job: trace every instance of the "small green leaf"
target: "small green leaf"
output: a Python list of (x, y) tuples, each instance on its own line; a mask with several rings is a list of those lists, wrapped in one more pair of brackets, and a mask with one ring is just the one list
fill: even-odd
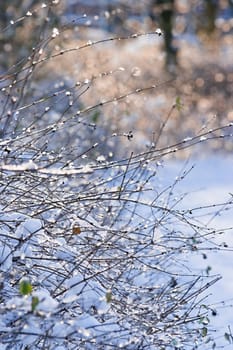
[(203, 325), (204, 326), (208, 325), (209, 323), (209, 318), (205, 316), (203, 318), (202, 316), (199, 320), (199, 323)]
[(109, 303), (111, 302), (112, 298), (112, 292), (111, 291), (107, 291), (105, 296), (106, 298), (106, 302)]
[(208, 329), (205, 327), (203, 327), (201, 333), (202, 337), (206, 337), (208, 332)]
[(19, 290), (22, 295), (26, 295), (31, 294), (32, 290), (32, 286), (30, 282), (27, 280), (23, 280), (20, 282), (19, 289)]
[(180, 110), (181, 112), (182, 107), (183, 109), (183, 104), (181, 102), (181, 98), (178, 96), (176, 99), (175, 106), (179, 112)]
[(36, 308), (39, 303), (39, 298), (35, 296), (33, 296), (32, 299), (31, 306), (32, 312), (34, 312)]
[(97, 123), (99, 119), (100, 113), (98, 110), (96, 110), (91, 117), (92, 121), (92, 122)]

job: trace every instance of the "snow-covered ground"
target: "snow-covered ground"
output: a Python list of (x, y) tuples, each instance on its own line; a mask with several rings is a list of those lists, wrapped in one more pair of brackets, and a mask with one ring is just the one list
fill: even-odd
[[(182, 321), (191, 301), (200, 295), (199, 290), (209, 279), (207, 271), (214, 275), (222, 275), (223, 279), (209, 289), (204, 288), (204, 295), (211, 294), (203, 303), (217, 309), (217, 314), (211, 321), (217, 336), (223, 344), (224, 336), (232, 322), (232, 309), (228, 307), (221, 308), (223, 301), (231, 299), (233, 290), (233, 284), (231, 280), (232, 254), (232, 229), (228, 230), (223, 234), (212, 239), (212, 243), (203, 239), (206, 226), (218, 229), (227, 229), (233, 226), (232, 211), (215, 204), (231, 201), (233, 164), (232, 157), (214, 156), (187, 162), (177, 162), (164, 161), (165, 167), (159, 166), (155, 168), (157, 175), (152, 192), (145, 192), (141, 200), (135, 193), (125, 197), (126, 206), (119, 211), (118, 219), (113, 215), (111, 223), (102, 221), (98, 222), (90, 215), (81, 220), (81, 203), (76, 200), (77, 194), (71, 190), (58, 193), (65, 197), (57, 202), (65, 207), (51, 212), (49, 218), (42, 212), (41, 219), (30, 217), (30, 206), (27, 215), (15, 212), (6, 205), (1, 207), (0, 216), (0, 265), (2, 298), (1, 303), (0, 340), (1, 350), (22, 349), (27, 345), (33, 349), (41, 349), (45, 341), (48, 349), (65, 350), (79, 345), (84, 349), (111, 349), (116, 346), (126, 349), (141, 349), (145, 346), (152, 350), (165, 343), (166, 349), (184, 349), (186, 325)], [(140, 167), (129, 173), (123, 181), (128, 184), (128, 191), (143, 181)], [(198, 245), (197, 252), (204, 246), (203, 255), (192, 254), (193, 239), (202, 239), (202, 243)], [(198, 220), (204, 230), (190, 236), (185, 230), (192, 230), (195, 224)], [(166, 188), (166, 183), (170, 188), (166, 206), (166, 196), (160, 199), (154, 192), (162, 193), (159, 188)], [(110, 181), (104, 192), (110, 193), (110, 197), (119, 194)], [(201, 267), (205, 275), (199, 286), (192, 284), (192, 279), (200, 275)], [(181, 208), (193, 209), (194, 217), (182, 215)], [(221, 242), (225, 242), (222, 246), (223, 251), (208, 251), (208, 247), (214, 248)], [(175, 180), (181, 176), (194, 165), (193, 169), (180, 181)], [(165, 322), (171, 322), (172, 328), (164, 331)], [(154, 207), (150, 195), (157, 197)], [(178, 202), (183, 193), (187, 193), (182, 202)], [(57, 203), (52, 196), (47, 203)], [(67, 211), (75, 209), (76, 216)], [(136, 207), (128, 199), (136, 200)], [(174, 212), (173, 201), (178, 203)], [(95, 219), (101, 220), (100, 211)], [(178, 280), (170, 277), (175, 273)], [(32, 202), (26, 197), (26, 204)], [(178, 334), (173, 335), (173, 327)], [(187, 225), (185, 218), (191, 221)], [(119, 202), (114, 200), (112, 206)], [(123, 185), (121, 177), (119, 183)]]
[[(189, 193), (182, 202), (182, 208), (186, 207), (188, 208), (201, 207), (221, 203), (225, 203), (232, 199), (233, 189), (233, 159), (232, 154), (224, 154), (218, 155), (206, 156), (200, 159), (194, 159), (190, 158), (189, 161), (181, 161), (167, 162), (160, 175), (162, 181), (169, 183), (182, 173), (184, 169), (189, 169), (193, 168), (183, 180), (176, 185), (176, 192), (185, 193)], [(232, 307), (225, 307), (233, 304), (233, 282), (232, 278), (233, 264), (233, 209), (223, 211), (218, 215), (218, 210), (222, 207), (214, 207), (207, 212), (212, 212), (213, 214), (199, 218), (204, 222), (210, 226), (222, 229), (227, 229), (224, 234), (216, 239), (216, 242), (222, 242), (227, 244), (227, 248), (222, 246), (223, 250), (216, 252), (209, 252), (206, 259), (194, 258), (192, 263), (198, 267), (203, 266), (203, 269), (210, 265), (212, 273), (220, 274), (223, 278), (211, 287), (209, 298), (213, 303), (213, 309), (216, 306), (220, 307), (220, 312), (217, 316), (212, 318), (213, 325), (223, 334), (228, 331), (227, 327), (233, 325), (233, 313)], [(223, 301), (227, 302), (224, 307)]]

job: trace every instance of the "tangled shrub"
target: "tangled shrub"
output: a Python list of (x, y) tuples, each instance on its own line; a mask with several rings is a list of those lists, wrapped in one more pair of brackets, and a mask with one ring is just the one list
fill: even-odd
[[(118, 95), (106, 100), (100, 95), (100, 102), (89, 106), (83, 104), (81, 97), (88, 92), (95, 79), (102, 79), (113, 71), (77, 83), (65, 77), (58, 83), (54, 81), (38, 80), (42, 67), (64, 58), (72, 49), (53, 51), (52, 44), (62, 30), (48, 27), (44, 32), (44, 38), (37, 42), (30, 55), (10, 68), (1, 78), (1, 149), (0, 153), (1, 187), (0, 222), (1, 303), (0, 340), (3, 349), (112, 349), (116, 348), (133, 349), (182, 349), (203, 347), (204, 343), (214, 341), (208, 331), (208, 315), (211, 309), (203, 298), (204, 292), (221, 277), (192, 271), (185, 261), (187, 256), (204, 248), (202, 244), (218, 234), (216, 230), (198, 223), (192, 210), (183, 210), (178, 208), (179, 199), (175, 199), (173, 192), (177, 183), (185, 176), (185, 172), (170, 186), (159, 187), (157, 182), (162, 160), (166, 156), (209, 140), (229, 136), (230, 124), (181, 141), (160, 149), (154, 143), (139, 153), (117, 153), (117, 147), (122, 143), (131, 145), (132, 131), (111, 134), (110, 130), (94, 122), (99, 118), (104, 118), (104, 106), (125, 100), (129, 95), (137, 97), (139, 93), (156, 90), (157, 84), (130, 91), (124, 95)], [(81, 51), (84, 47), (90, 49), (90, 54), (101, 41), (88, 42), (72, 50)], [(145, 34), (129, 35), (125, 40), (135, 40)], [(180, 102), (178, 98), (173, 108), (180, 108)], [(110, 38), (103, 41), (111, 42), (119, 38)]]

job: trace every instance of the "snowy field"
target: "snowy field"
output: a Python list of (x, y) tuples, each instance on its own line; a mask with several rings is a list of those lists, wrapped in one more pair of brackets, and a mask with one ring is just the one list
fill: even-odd
[[(187, 162), (177, 162), (167, 163), (164, 169), (164, 174), (161, 174), (161, 178), (168, 178), (169, 182), (185, 169), (189, 169), (194, 166), (190, 173), (180, 182), (176, 188), (181, 193), (189, 193), (182, 202), (182, 208), (186, 206), (188, 208), (201, 207), (219, 203), (224, 203), (231, 199), (233, 192), (233, 159), (232, 154), (224, 154), (205, 156), (201, 159), (191, 159)], [(226, 229), (225, 233), (215, 241), (219, 243), (226, 243), (228, 247), (221, 251), (207, 253), (207, 259), (193, 258), (193, 264), (199, 267), (203, 265), (203, 269), (207, 266), (211, 266), (211, 272), (222, 275), (222, 279), (212, 286), (210, 291), (208, 291), (209, 298), (213, 303), (223, 308), (217, 316), (212, 318), (213, 325), (223, 334), (227, 331), (227, 327), (233, 325), (233, 316), (232, 307), (225, 307), (222, 302), (226, 300), (226, 305), (233, 305), (233, 282), (232, 278), (233, 262), (233, 253), (232, 249), (233, 245), (233, 211), (229, 209), (218, 214), (218, 209), (214, 208), (208, 211), (214, 213), (200, 219), (208, 225), (222, 229)]]

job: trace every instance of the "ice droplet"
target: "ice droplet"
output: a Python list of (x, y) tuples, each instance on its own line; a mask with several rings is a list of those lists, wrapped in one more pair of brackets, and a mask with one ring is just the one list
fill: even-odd
[(160, 36), (163, 34), (162, 30), (159, 28), (158, 27), (155, 31), (156, 34)]

